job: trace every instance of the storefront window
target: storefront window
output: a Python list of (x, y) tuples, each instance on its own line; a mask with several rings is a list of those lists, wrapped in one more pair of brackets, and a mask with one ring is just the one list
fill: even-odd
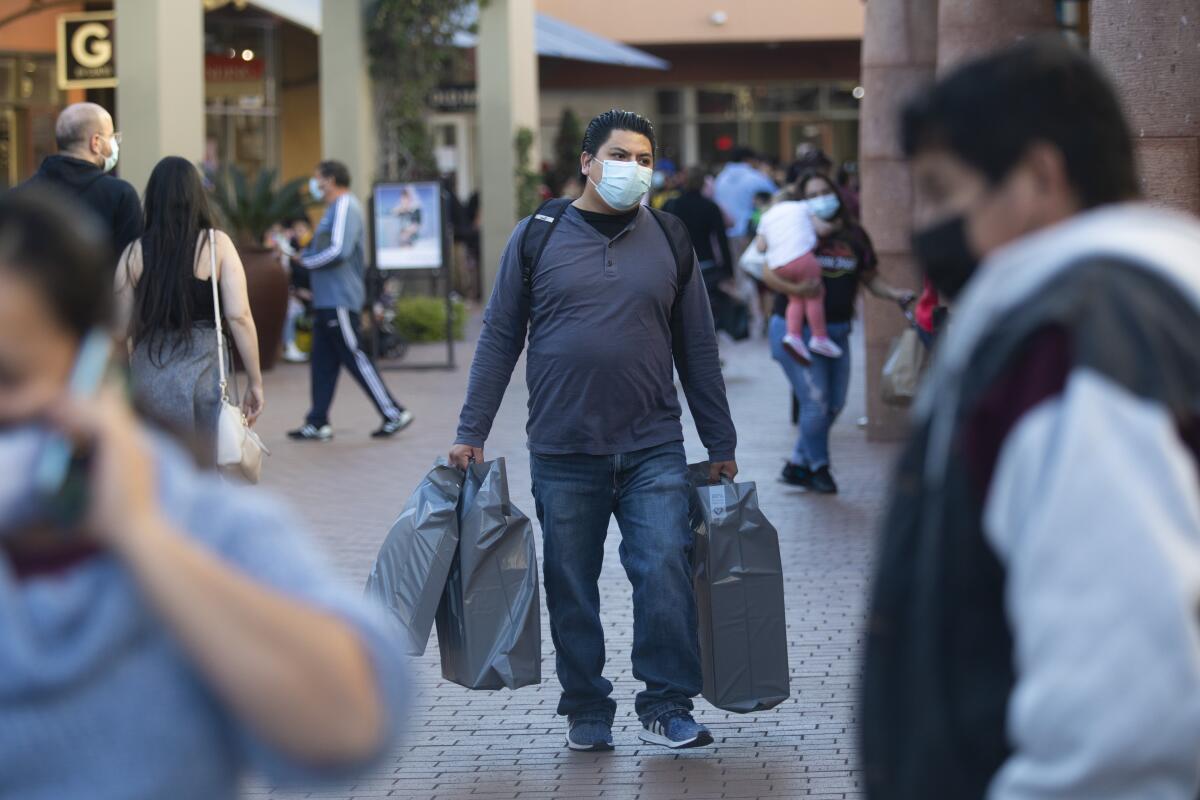
[(737, 104), (737, 96), (735, 91), (723, 90), (702, 90), (697, 92), (697, 112), (701, 115), (724, 115), (731, 116), (736, 112)]
[(699, 131), (700, 162), (704, 164), (712, 164), (727, 159), (729, 152), (738, 142), (738, 122), (701, 122), (698, 127)]
[(682, 145), (683, 127), (680, 123), (666, 122), (655, 125), (657, 150), (656, 157), (659, 164), (670, 162), (677, 169), (683, 168), (682, 159)]
[(816, 86), (760, 86), (753, 89), (753, 104), (755, 113), (776, 112), (818, 111), (820, 104), (820, 88)]
[(656, 103), (657, 111), (659, 116), (672, 115), (677, 115), (682, 113), (682, 103), (681, 92), (678, 90), (661, 90), (656, 93)]
[(0, 188), (8, 188), (29, 177), (45, 157), (55, 152), (54, 123), (63, 101), (57, 86), (54, 55), (8, 54), (0, 56)]
[(277, 28), (273, 20), (240, 17), (229, 19), (212, 18), (211, 14), (206, 23), (205, 79), (207, 136), (204, 167), (213, 173), (228, 165), (235, 165), (252, 176), (263, 169), (276, 169), (279, 165), (279, 111), (276, 100), (277, 74), (276, 60)]
[(830, 93), (829, 104), (831, 109), (840, 110), (858, 110), (860, 104), (859, 95), (863, 91), (853, 84), (847, 84), (843, 85), (830, 86)]

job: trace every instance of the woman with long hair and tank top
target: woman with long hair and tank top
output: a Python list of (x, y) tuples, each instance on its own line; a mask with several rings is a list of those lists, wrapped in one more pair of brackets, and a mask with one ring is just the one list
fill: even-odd
[(202, 460), (215, 464), (217, 424), (221, 398), (217, 362), (216, 312), (212, 282), (217, 280), (220, 310), (249, 378), (241, 406), (251, 425), (265, 406), (256, 330), (249, 305), (244, 268), (230, 237), (218, 228), (197, 167), (182, 157), (170, 156), (161, 160), (151, 173), (144, 195), (145, 226), (143, 235), (126, 249), (119, 263), (116, 278), (118, 309), (131, 346), (130, 363), (133, 392), (142, 411), (195, 445)]

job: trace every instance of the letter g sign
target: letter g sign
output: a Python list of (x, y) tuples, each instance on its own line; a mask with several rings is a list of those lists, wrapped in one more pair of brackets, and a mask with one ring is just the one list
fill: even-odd
[(102, 24), (93, 22), (79, 26), (72, 37), (70, 45), (72, 56), (80, 66), (89, 69), (95, 69), (108, 63), (112, 57), (112, 44), (109, 40), (109, 28)]

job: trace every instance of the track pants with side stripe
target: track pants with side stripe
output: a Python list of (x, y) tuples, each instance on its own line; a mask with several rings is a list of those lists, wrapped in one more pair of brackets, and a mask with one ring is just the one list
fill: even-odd
[(311, 361), (311, 384), (312, 406), (306, 421), (318, 427), (328, 423), (328, 417), (340, 371), (343, 366), (365, 391), (385, 420), (397, 418), (403, 410), (389, 392), (373, 363), (361, 347), (358, 336), (359, 326), (358, 313), (339, 306), (339, 308), (314, 309), (314, 319)]

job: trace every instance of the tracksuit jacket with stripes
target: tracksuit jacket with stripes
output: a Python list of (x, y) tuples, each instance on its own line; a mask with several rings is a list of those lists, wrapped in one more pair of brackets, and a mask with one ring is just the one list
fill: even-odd
[(311, 287), (313, 295), (313, 307), (317, 309), (345, 308), (355, 314), (363, 307), (365, 299), (365, 226), (361, 205), (353, 194), (347, 193), (328, 206), (314, 233), (313, 240), (300, 259), (301, 265), (311, 271)]

